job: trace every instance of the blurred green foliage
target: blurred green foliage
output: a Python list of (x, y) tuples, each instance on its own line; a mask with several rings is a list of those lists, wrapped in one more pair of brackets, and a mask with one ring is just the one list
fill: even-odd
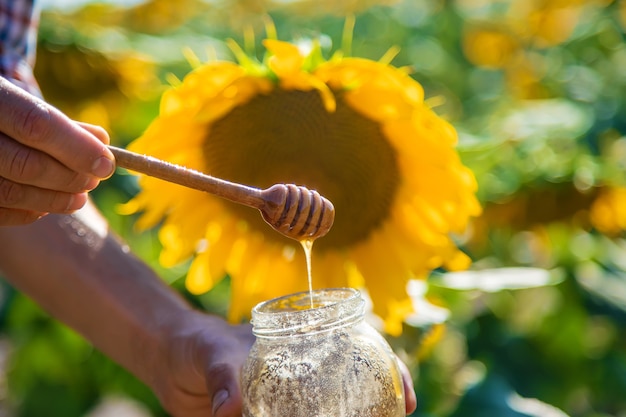
[[(46, 98), (73, 118), (106, 126), (115, 144), (124, 145), (138, 136), (158, 112), (158, 101), (169, 73), (181, 78), (190, 70), (183, 51), (188, 46), (200, 58), (232, 59), (224, 41), (232, 37), (251, 51), (263, 37), (264, 18), (270, 15), (282, 40), (320, 38), (327, 53), (339, 48), (346, 14), (356, 14), (352, 55), (377, 59), (393, 46), (401, 47), (393, 65), (412, 67), (414, 77), (424, 86), (429, 103), (459, 130), (459, 152), (477, 176), (484, 213), (458, 242), (475, 261), (474, 273), (457, 279), (440, 271), (415, 296), (421, 307), (414, 320), (408, 320), (403, 336), (389, 341), (413, 370), (419, 402), (417, 416), (588, 417), (626, 417), (626, 200), (622, 191), (626, 185), (626, 0), (453, 0), (347, 1), (153, 0), (132, 6), (92, 3), (76, 8), (43, 10), (36, 73)], [(4, 286), (0, 335), (8, 344), (6, 405), (16, 417), (82, 416), (109, 395), (122, 395), (140, 402), (154, 416), (165, 415), (149, 390), (27, 299)], [(92, 193), (115, 230), (170, 283), (182, 292), (185, 266), (166, 270), (158, 265), (159, 244), (154, 232), (135, 233), (132, 218), (119, 216), (114, 209), (138, 191), (134, 179), (122, 171)], [(229, 288), (227, 280), (202, 297), (188, 297), (200, 307), (220, 315), (225, 312)], [(254, 31), (255, 39), (242, 35)]]

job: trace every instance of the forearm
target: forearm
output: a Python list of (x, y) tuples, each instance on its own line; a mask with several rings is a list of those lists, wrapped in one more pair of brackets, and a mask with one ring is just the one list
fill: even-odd
[(127, 250), (108, 229), (106, 223), (92, 206), (88, 206), (73, 216), (49, 215), (29, 226), (9, 227), (0, 227), (0, 271), (17, 288), (32, 298), (51, 314), (75, 329), (106, 354), (146, 382), (149, 375), (150, 360), (157, 355), (159, 329), (176, 313), (190, 308), (182, 298), (161, 281), (144, 263), (132, 255)]

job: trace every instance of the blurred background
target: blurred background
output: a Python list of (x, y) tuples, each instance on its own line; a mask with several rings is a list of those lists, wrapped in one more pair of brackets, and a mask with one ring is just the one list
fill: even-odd
[[(158, 102), (171, 74), (181, 78), (191, 69), (183, 50), (188, 47), (201, 59), (233, 59), (224, 43), (229, 37), (244, 45), (244, 32), (255, 32), (257, 44), (264, 36), (264, 16), (271, 16), (281, 40), (318, 37), (329, 51), (338, 49), (346, 15), (356, 15), (352, 55), (377, 60), (393, 45), (401, 48), (392, 65), (412, 67), (412, 76), (424, 86), (429, 104), (459, 130), (461, 159), (476, 173), (484, 212), (458, 241), (475, 262), (467, 273), (445, 274), (435, 270), (426, 283), (415, 282), (409, 287), (419, 311), (407, 321), (403, 335), (389, 341), (413, 372), (420, 407), (414, 415), (445, 417), (626, 417), (626, 0), (163, 0), (107, 2), (48, 0), (43, 5), (36, 74), (46, 99), (73, 118), (105, 126), (116, 145), (123, 146), (140, 135), (158, 112)], [(5, 417), (160, 417), (166, 415), (146, 387), (95, 350), (73, 331), (52, 319), (29, 300), (2, 283), (0, 297), (0, 416)], [(191, 297), (183, 288), (185, 266), (166, 270), (158, 265), (159, 244), (155, 231), (136, 233), (132, 217), (118, 215), (115, 208), (138, 192), (135, 179), (120, 172), (91, 193), (115, 229), (143, 259), (198, 306), (217, 314), (225, 314), (229, 292), (228, 279), (201, 297)]]

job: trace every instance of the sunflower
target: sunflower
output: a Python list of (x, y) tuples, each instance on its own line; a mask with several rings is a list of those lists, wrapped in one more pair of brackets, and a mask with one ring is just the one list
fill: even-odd
[[(475, 197), (477, 186), (473, 173), (462, 164), (455, 148), (457, 137), (455, 129), (426, 106), (422, 87), (403, 69), (391, 66), (386, 58), (378, 61), (344, 56), (340, 51), (326, 60), (315, 41), (307, 48), (273, 39), (263, 41), (267, 53), (262, 62), (248, 56), (235, 44), (230, 44), (239, 62), (212, 62), (199, 65), (163, 95), (159, 114), (142, 136), (128, 146), (131, 150), (164, 159), (227, 180), (265, 189), (275, 183), (295, 183), (316, 190), (333, 202), (337, 213), (330, 233), (316, 241), (313, 250), (313, 284), (314, 288), (346, 286), (361, 288), (372, 300), (374, 312), (384, 319), (386, 332), (396, 335), (401, 332), (403, 318), (413, 310), (405, 287), (410, 279), (425, 278), (433, 268), (443, 267), (455, 270), (467, 267), (470, 260), (456, 246), (450, 234), (464, 231), (470, 217), (478, 215), (481, 209)], [(230, 321), (242, 321), (257, 302), (308, 288), (304, 254), (298, 242), (285, 238), (265, 223), (257, 211), (208, 194), (147, 177), (139, 177), (141, 190), (125, 207), (125, 213), (142, 212), (136, 224), (141, 230), (160, 224), (161, 264), (169, 267), (192, 258), (186, 279), (187, 290), (198, 295), (208, 291), (227, 274), (231, 279)]]
[(604, 234), (611, 236), (618, 236), (626, 230), (626, 187), (613, 186), (602, 188), (597, 197), (591, 206), (590, 211), (590, 220), (592, 225), (599, 231)]

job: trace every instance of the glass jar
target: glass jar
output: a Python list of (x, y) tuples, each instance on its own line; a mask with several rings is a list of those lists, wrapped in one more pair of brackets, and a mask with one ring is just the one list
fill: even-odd
[(303, 292), (259, 303), (252, 311), (253, 332), (257, 337), (243, 369), (242, 380), (243, 402), (243, 417), (405, 417), (405, 404), (402, 377), (394, 354), (384, 338), (372, 327), (364, 321), (364, 301), (359, 292), (350, 288), (337, 288)]

